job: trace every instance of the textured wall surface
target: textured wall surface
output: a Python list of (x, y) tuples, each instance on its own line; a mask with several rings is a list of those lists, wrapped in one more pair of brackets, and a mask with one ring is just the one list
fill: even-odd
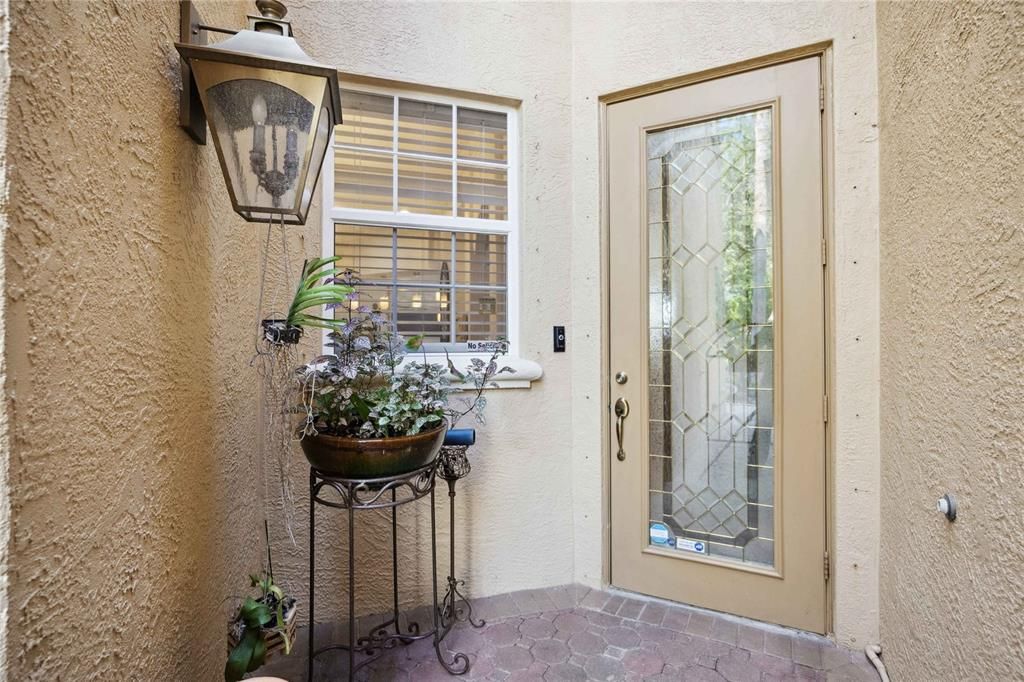
[(836, 443), (834, 477), (834, 630), (841, 643), (860, 646), (878, 637), (878, 359), (877, 106), (874, 4), (866, 2), (730, 3), (587, 3), (573, 5), (573, 237), (573, 316), (572, 337), (573, 442), (577, 580), (593, 585), (601, 581), (601, 544), (602, 502), (600, 493), (603, 469), (601, 348), (600, 254), (599, 95), (828, 39), (834, 40), (833, 124), (835, 204), (833, 277), (835, 281), (835, 380), (831, 422)]
[[(245, 573), (260, 568), (260, 509), (252, 500), (257, 404), (252, 397), (251, 340), (256, 240), (231, 209), (213, 148), (195, 146), (177, 126), (178, 58), (172, 44), (178, 33), (178, 3), (70, 2), (14, 3), (11, 15), (9, 129), (7, 163), (10, 196), (6, 242), (6, 405), (11, 416), (10, 503), (12, 509), (9, 628), (6, 651), (9, 679), (216, 680), (220, 675), (229, 596), (246, 590)], [(231, 26), (244, 22), (244, 6), (202, 4), (207, 20)]]
[[(878, 10), (879, 77), (881, 98), (882, 374), (882, 654), (894, 679), (923, 681), (941, 679), (1024, 680), (1024, 532), (1020, 522), (1024, 499), (1024, 221), (1024, 165), (1020, 162), (1024, 135), (1024, 5), (1017, 3), (883, 3)], [(949, 490), (960, 503), (959, 519), (952, 524), (935, 511), (935, 500)]]
[[(10, 522), (9, 489), (9, 421), (6, 402), (0, 412), (0, 682), (8, 680), (6, 660), (9, 601), (8, 591)], [(4, 255), (6, 246), (8, 202), (7, 197), (7, 129), (9, 78), (9, 8), (7, 0), (1, 0), (0, 5), (0, 293), (5, 289), (5, 278)], [(6, 339), (6, 298), (0, 295), (0, 386), (5, 385), (6, 371), (5, 343)]]

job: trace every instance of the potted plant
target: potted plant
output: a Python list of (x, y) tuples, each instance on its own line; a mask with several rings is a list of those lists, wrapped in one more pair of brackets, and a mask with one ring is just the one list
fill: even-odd
[(302, 427), (301, 446), (311, 465), (322, 472), (348, 478), (384, 477), (411, 471), (430, 462), (442, 444), (447, 427), (446, 412), (450, 387), (446, 370), (442, 365), (427, 363), (410, 363), (400, 368), (407, 352), (419, 348), (420, 338), (406, 340), (393, 329), (385, 316), (362, 307), (353, 311), (328, 334), (328, 344), (334, 354), (320, 356), (299, 369), (303, 408), (307, 418)]
[(333, 329), (336, 325), (335, 320), (318, 316), (308, 311), (323, 306), (331, 308), (344, 304), (353, 290), (353, 286), (335, 277), (342, 271), (331, 266), (340, 259), (339, 257), (308, 260), (304, 262), (300, 279), (286, 318), (264, 319), (262, 323), (264, 338), (274, 346), (297, 344), (305, 327), (311, 327)]
[(248, 672), (254, 671), (265, 663), (275, 652), (282, 651), (286, 656), (290, 653), (296, 625), (297, 602), (295, 598), (286, 596), (280, 587), (274, 584), (272, 574), (250, 575), (251, 587), (258, 587), (261, 594), (258, 598), (246, 597), (229, 626), (228, 635), (228, 657), (224, 673), (225, 682), (237, 682)]

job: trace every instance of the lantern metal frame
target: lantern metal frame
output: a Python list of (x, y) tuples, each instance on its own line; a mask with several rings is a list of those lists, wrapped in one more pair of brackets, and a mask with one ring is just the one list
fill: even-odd
[[(197, 144), (205, 145), (207, 138), (207, 115), (199, 85), (190, 64), (193, 60), (217, 63), (220, 71), (204, 88), (209, 89), (225, 82), (237, 80), (240, 75), (287, 88), (313, 104), (314, 111), (307, 137), (303, 166), (298, 176), (306, 180), (300, 186), (304, 191), (297, 194), (298, 211), (269, 210), (264, 206), (243, 205), (238, 201), (218, 135), (213, 136), (221, 168), (235, 211), (250, 221), (262, 221), (268, 213), (285, 224), (305, 224), (306, 215), (302, 207), (302, 195), (315, 193), (322, 167), (310, 168), (320, 117), (327, 114), (331, 129), (342, 122), (342, 117), (338, 73), (335, 68), (312, 61), (292, 39), (261, 55), (254, 51), (266, 47), (258, 42), (256, 36), (246, 41), (249, 32), (292, 38), (291, 23), (282, 19), (287, 11), (279, 0), (256, 0), (261, 16), (248, 15), (249, 31), (245, 35), (225, 42), (242, 43), (241, 48), (252, 48), (254, 53), (225, 49), (222, 43), (208, 45), (206, 33), (211, 32), (237, 35), (243, 32), (207, 25), (191, 0), (179, 0), (180, 13), (179, 40), (175, 45), (181, 57), (182, 86), (180, 95), (179, 124)], [(327, 89), (307, 83), (309, 76), (327, 79)], [(330, 132), (325, 148), (330, 148)]]

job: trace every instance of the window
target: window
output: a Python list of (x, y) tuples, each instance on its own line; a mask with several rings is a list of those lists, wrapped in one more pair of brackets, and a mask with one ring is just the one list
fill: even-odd
[(517, 240), (516, 111), (511, 107), (434, 95), (425, 96), (364, 86), (342, 92), (344, 124), (335, 129), (333, 153), (325, 171), (324, 252), (342, 257), (339, 265), (356, 271), (361, 279), (358, 304), (390, 315), (398, 330), (405, 335), (424, 334), (427, 351), (471, 352), (486, 351), (490, 343), (505, 337), (514, 346), (517, 339), (515, 295)]

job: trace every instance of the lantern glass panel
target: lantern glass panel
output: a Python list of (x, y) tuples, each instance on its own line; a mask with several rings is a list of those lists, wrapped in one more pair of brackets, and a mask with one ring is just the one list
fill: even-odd
[[(310, 150), (309, 137), (317, 109), (314, 104), (295, 91), (276, 83), (252, 79), (237, 79), (222, 82), (211, 87), (205, 92), (207, 113), (222, 156), (221, 160), (238, 210), (259, 214), (261, 209), (269, 209), (269, 214), (294, 213), (299, 206), (297, 193), (303, 191)], [(326, 145), (326, 136), (318, 128), (320, 146), (321, 154)]]

